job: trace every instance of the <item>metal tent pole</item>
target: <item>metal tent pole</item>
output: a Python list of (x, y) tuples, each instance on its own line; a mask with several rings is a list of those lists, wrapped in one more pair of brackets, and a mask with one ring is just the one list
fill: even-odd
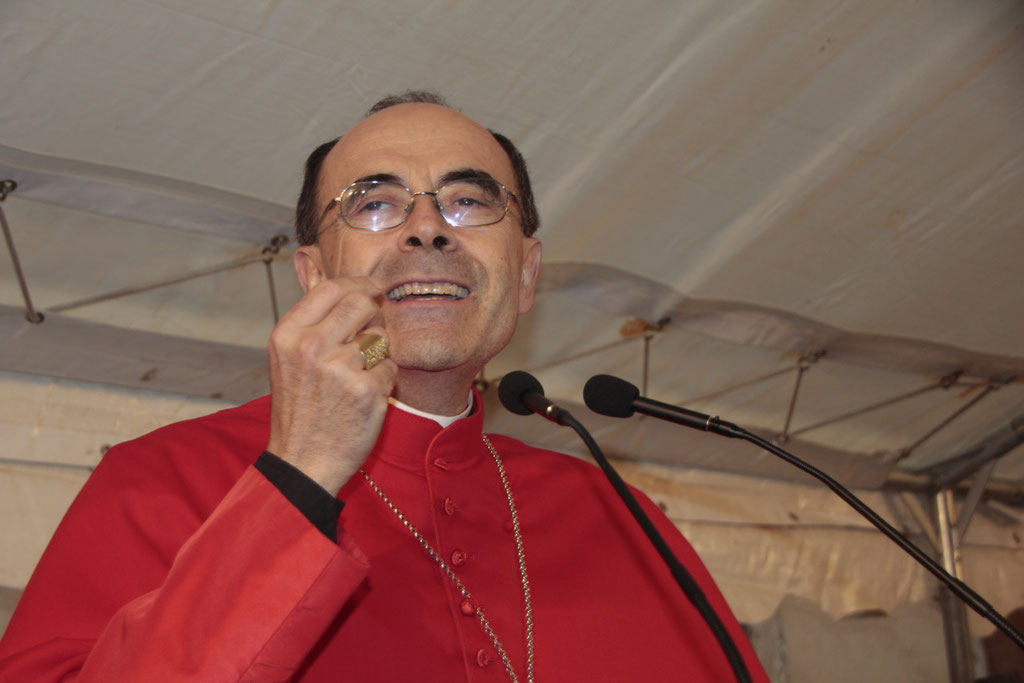
[[(938, 589), (940, 606), (942, 615), (950, 683), (970, 683), (974, 680), (970, 641), (964, 604), (946, 587), (940, 585)], [(939, 489), (935, 496), (935, 505), (943, 568), (958, 579), (962, 579), (962, 571), (959, 559), (959, 545), (954, 537), (953, 494), (949, 488)]]

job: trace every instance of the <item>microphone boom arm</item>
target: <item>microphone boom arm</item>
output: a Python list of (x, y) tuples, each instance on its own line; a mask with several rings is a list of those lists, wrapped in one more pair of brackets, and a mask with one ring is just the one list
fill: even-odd
[(744, 661), (735, 643), (694, 578), (678, 559), (644, 511), (624, 481), (607, 459), (589, 432), (567, 411), (563, 411), (563, 421), (559, 423), (571, 427), (587, 445), (597, 463), (667, 566), (679, 587), (708, 625), (728, 660), (738, 683), (750, 683), (752, 679)]
[(733, 639), (708, 601), (701, 588), (674, 554), (620, 476), (608, 461), (591, 435), (571, 414), (546, 398), (538, 380), (525, 371), (513, 371), (504, 376), (499, 386), (499, 398), (504, 407), (514, 414), (528, 415), (532, 412), (563, 426), (569, 426), (578, 434), (587, 446), (602, 471), (667, 566), (682, 592), (705, 621), (723, 652), (738, 683), (752, 683), (749, 670)]
[(694, 411), (640, 396), (635, 385), (612, 375), (597, 375), (587, 382), (584, 392), (585, 403), (597, 413), (617, 417), (628, 417), (637, 412), (693, 428), (747, 441), (771, 453), (820, 481), (920, 564), (974, 611), (997, 627), (1020, 648), (1024, 651), (1024, 635), (968, 585), (949, 573), (934, 559), (905, 537), (865, 503), (829, 475), (772, 443), (734, 424)]

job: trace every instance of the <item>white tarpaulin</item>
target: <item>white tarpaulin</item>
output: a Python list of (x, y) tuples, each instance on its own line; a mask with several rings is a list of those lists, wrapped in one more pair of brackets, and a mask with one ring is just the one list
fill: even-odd
[[(491, 386), (509, 369), (534, 370), (550, 395), (579, 407), (582, 385), (595, 372), (619, 373), (658, 399), (717, 414), (785, 442), (786, 447), (878, 500), (880, 511), (926, 543), (922, 519), (892, 484), (922, 484), (958, 455), (971, 475), (980, 442), (1024, 435), (1024, 5), (1016, 1), (676, 2), (353, 2), (346, 0), (79, 0), (9, 0), (0, 7), (0, 172), (18, 184), (2, 203), (32, 300), (46, 321), (31, 324), (13, 267), (0, 267), (0, 426), (12, 460), (92, 465), (105, 443), (266, 390), (262, 347), (273, 324), (272, 290), (282, 310), (300, 296), (288, 262), (291, 245), (271, 244), (289, 226), (303, 159), (314, 146), (348, 129), (379, 96), (412, 88), (436, 89), (468, 115), (516, 140), (530, 164), (542, 218), (545, 265), (538, 302), (509, 347), (483, 373)], [(907, 559), (796, 473), (755, 448), (642, 420), (597, 419), (580, 406), (578, 415), (612, 454), (661, 472), (647, 487), (684, 485), (664, 498), (746, 621), (762, 620), (787, 591), (810, 597), (833, 614), (928, 597), (927, 582)], [(1004, 612), (1024, 604), (1021, 511), (1024, 446), (1000, 456), (964, 543), (965, 577)], [(2, 474), (0, 583), (18, 588), (85, 471), (8, 462)], [(492, 428), (579, 454), (581, 446), (546, 423), (504, 415), (491, 405)], [(807, 521), (807, 509), (836, 510), (834, 519)], [(775, 502), (762, 508), (742, 502), (757, 493)]]

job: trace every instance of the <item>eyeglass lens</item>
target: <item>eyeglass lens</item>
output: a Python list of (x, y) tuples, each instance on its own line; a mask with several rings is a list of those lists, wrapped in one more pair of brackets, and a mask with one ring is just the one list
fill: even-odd
[[(346, 190), (339, 199), (342, 218), (352, 227), (374, 231), (391, 228), (403, 223), (412, 209), (414, 195), (399, 183), (368, 181), (355, 183)], [(433, 195), (444, 219), (452, 225), (467, 227), (488, 225), (499, 221), (504, 217), (507, 203), (507, 195), (497, 182), (486, 179), (456, 180), (443, 184)]]

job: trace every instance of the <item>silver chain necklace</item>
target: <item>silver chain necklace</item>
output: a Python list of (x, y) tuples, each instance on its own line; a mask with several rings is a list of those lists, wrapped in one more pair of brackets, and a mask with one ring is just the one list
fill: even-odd
[[(364, 469), (360, 468), (359, 472), (425, 551), (445, 574), (465, 600), (470, 600), (475, 607), (475, 613), (483, 629), (490, 639), (505, 666), (510, 679), (514, 683), (519, 683), (510, 659), (485, 615), (483, 609), (472, 597), (468, 589), (440, 555), (383, 491)], [(534, 683), (534, 656), (533, 623), (530, 588), (526, 564), (524, 547), (518, 515), (507, 474), (502, 461), (486, 434), (482, 434), (482, 440), (494, 459), (507, 497), (512, 521), (523, 594), (526, 632), (527, 660), (527, 683)]]

